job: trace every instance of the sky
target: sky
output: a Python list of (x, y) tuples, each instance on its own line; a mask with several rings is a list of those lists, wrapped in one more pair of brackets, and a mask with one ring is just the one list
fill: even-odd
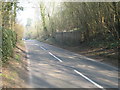
[[(42, 2), (41, 1), (45, 3), (50, 2), (59, 2), (62, 0), (19, 0), (19, 6), (21, 6), (25, 9), (22, 11), (18, 11), (17, 16), (17, 21), (21, 24), (25, 26), (27, 23), (27, 19), (30, 18), (31, 19), (33, 23), (38, 20), (40, 20), (40, 16), (39, 5), (38, 3)], [(49, 6), (48, 7), (49, 9)]]
[(33, 7), (33, 1), (29, 2), (30, 1), (26, 0), (26, 3), (25, 0), (23, 1), (24, 0), (20, 0), (19, 6), (21, 6), (25, 9), (22, 11), (18, 11), (17, 16), (18, 23), (19, 21), (22, 25), (26, 25), (27, 21), (28, 18), (32, 19), (34, 22), (35, 14), (35, 8), (31, 8)]

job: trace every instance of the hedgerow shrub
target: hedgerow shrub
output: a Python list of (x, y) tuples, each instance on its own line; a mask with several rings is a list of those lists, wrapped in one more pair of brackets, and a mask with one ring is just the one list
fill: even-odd
[(14, 31), (7, 29), (3, 29), (2, 27), (2, 62), (5, 63), (8, 59), (8, 57), (12, 57), (13, 55), (13, 48), (15, 47), (17, 39), (16, 40), (16, 35), (15, 31)]

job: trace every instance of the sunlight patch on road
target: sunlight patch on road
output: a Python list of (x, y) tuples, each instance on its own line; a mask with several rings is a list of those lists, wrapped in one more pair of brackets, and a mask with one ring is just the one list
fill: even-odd
[(67, 58), (75, 59), (76, 56), (71, 56)]
[(41, 50), (35, 50), (33, 51), (38, 51), (39, 52)]
[(39, 63), (38, 65), (46, 66), (47, 65), (48, 67), (48, 64), (43, 64)]
[(39, 44), (30, 44), (28, 45), (35, 46), (39, 46)]
[(77, 66), (79, 67), (91, 69), (97, 69), (93, 66), (87, 65), (83, 65), (79, 64)]
[[(104, 83), (110, 83), (112, 85), (118, 86), (118, 79), (116, 79), (116, 82), (112, 82), (109, 80), (104, 78), (100, 78), (98, 77), (97, 79), (100, 81), (104, 82)], [(117, 82), (117, 83), (116, 83)], [(117, 88), (117, 87), (116, 87)]]

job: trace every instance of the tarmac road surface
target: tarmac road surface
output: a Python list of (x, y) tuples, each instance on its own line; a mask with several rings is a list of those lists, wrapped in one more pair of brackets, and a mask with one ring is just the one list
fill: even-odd
[(33, 88), (102, 88), (100, 89), (109, 88), (118, 88), (118, 69), (109, 65), (99, 62), (76, 53), (68, 51), (69, 50), (62, 49), (51, 45), (34, 40), (26, 40), (25, 43), (27, 50), (27, 56), (29, 64), (28, 63), (29, 75), (29, 82), (28, 87)]

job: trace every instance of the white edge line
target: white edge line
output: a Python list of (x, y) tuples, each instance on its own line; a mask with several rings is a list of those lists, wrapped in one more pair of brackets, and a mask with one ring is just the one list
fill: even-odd
[(105, 90), (103, 87), (90, 79), (78, 71), (77, 70), (73, 70), (78, 74), (81, 75), (81, 76), (89, 81), (93, 84), (97, 86), (99, 88), (103, 88), (101, 89)]
[(63, 62), (63, 61), (54, 55), (50, 52), (49, 53), (49, 54), (61, 62)]
[(36, 44), (34, 45), (38, 46), (40, 45)]
[[(28, 54), (28, 50), (26, 46), (26, 42), (24, 42), (27, 54), (28, 65), (29, 64), (30, 66), (30, 61), (29, 57), (30, 57)], [(30, 70), (30, 69), (27, 65), (27, 70), (31, 71)]]

